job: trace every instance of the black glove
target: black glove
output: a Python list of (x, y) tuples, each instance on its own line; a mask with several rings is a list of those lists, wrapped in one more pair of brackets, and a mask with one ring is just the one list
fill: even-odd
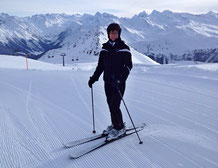
[(89, 87), (92, 88), (92, 85), (97, 81), (92, 77), (91, 76), (88, 82)]
[(112, 86), (116, 88), (117, 87), (121, 84), (121, 80), (117, 79), (112, 82)]

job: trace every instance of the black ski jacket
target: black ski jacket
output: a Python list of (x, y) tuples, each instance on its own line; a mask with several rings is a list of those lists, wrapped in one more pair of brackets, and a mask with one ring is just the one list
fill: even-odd
[(121, 39), (117, 39), (119, 40), (116, 40), (114, 45), (111, 44), (111, 40), (103, 44), (102, 50), (100, 52), (99, 57), (98, 64), (94, 73), (92, 77), (95, 81), (97, 81), (102, 73), (103, 71), (104, 73), (103, 78), (106, 83), (111, 83), (115, 81), (116, 80), (120, 80), (121, 82), (125, 82), (132, 68), (132, 60), (130, 50), (128, 46)]

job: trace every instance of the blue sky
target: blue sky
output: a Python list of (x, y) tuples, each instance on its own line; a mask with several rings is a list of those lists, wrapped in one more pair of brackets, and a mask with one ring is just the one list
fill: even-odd
[(94, 14), (98, 11), (102, 13), (104, 12), (112, 14), (121, 17), (130, 17), (140, 12), (145, 11), (149, 13), (153, 10), (163, 11), (164, 10), (170, 10), (176, 12), (201, 13), (206, 13), (209, 11), (213, 11), (218, 13), (218, 0), (105, 0), (107, 1), (101, 0), (0, 0), (0, 12), (7, 13), (11, 15), (22, 16), (30, 16), (36, 14), (56, 13), (77, 14), (84, 14), (82, 13)]

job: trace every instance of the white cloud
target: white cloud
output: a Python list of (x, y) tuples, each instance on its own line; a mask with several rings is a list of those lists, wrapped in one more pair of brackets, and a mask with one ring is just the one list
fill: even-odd
[(97, 12), (97, 11), (110, 13), (119, 16), (124, 16), (129, 17), (133, 15), (142, 11), (150, 12), (155, 9), (159, 11), (168, 10), (178, 12), (201, 13), (205, 13), (211, 11), (218, 12), (218, 0), (151, 0), (135, 0), (131, 1), (123, 0), (110, 0), (106, 1), (100, 0), (44, 0), (16, 0), (18, 1), (10, 0), (0, 0), (0, 12), (5, 12), (10, 14), (14, 14), (22, 16), (27, 15), (32, 15), (38, 13), (64, 13), (68, 14), (83, 13), (89, 13), (93, 14)]

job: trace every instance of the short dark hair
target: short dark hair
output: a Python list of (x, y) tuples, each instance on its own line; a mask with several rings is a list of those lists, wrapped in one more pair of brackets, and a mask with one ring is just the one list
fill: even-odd
[(107, 28), (107, 33), (109, 38), (109, 33), (112, 31), (117, 30), (118, 31), (118, 35), (120, 39), (121, 30), (121, 26), (120, 28), (119, 24), (115, 23), (111, 23)]

